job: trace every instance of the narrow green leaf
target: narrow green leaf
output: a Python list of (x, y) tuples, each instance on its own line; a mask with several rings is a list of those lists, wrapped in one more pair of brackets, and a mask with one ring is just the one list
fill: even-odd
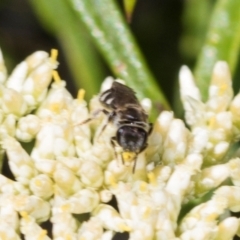
[(114, 0), (90, 0), (86, 1), (78, 0), (70, 0), (81, 18), (91, 33), (93, 38), (112, 70), (116, 75), (116, 76), (125, 80), (128, 84), (131, 87), (135, 90), (140, 98), (147, 97), (151, 98), (153, 102), (154, 115), (156, 116), (159, 109), (156, 108), (162, 108), (169, 109), (168, 103), (163, 94), (160, 90), (148, 68), (137, 45), (116, 5)]
[(181, 37), (180, 46), (180, 50), (184, 58), (187, 58), (187, 60), (192, 60), (196, 59), (197, 55), (199, 52), (204, 42), (205, 38), (205, 34), (210, 20), (211, 14), (213, 7), (213, 2), (208, 0), (189, 0), (184, 2), (184, 7), (182, 17), (182, 28), (183, 26)]
[(227, 61), (230, 67), (232, 75), (234, 72), (236, 64), (239, 53), (240, 37), (240, 1), (236, 0), (219, 0), (216, 4), (211, 20), (205, 43), (202, 49), (195, 69), (195, 73), (196, 81), (202, 93), (203, 99), (206, 100), (208, 95), (208, 88), (211, 77), (213, 67), (217, 60), (222, 60)]

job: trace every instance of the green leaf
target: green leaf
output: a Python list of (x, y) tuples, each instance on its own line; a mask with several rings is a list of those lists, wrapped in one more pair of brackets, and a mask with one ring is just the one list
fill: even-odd
[(71, 1), (79, 16), (83, 21), (94, 39), (96, 44), (109, 65), (116, 76), (126, 81), (128, 85), (134, 89), (137, 93), (139, 98), (149, 97), (153, 102), (153, 106), (154, 116), (157, 116), (160, 108), (169, 109), (169, 105), (163, 94), (160, 90), (148, 68), (140, 51), (121, 14), (120, 13), (118, 8), (113, 0), (90, 0), (86, 1), (80, 0), (69, 0)]
[(182, 24), (183, 28), (181, 36), (180, 45), (180, 50), (183, 56), (189, 60), (195, 60), (202, 46), (205, 39), (205, 35), (210, 19), (213, 6), (213, 2), (208, 0), (189, 0), (184, 2), (184, 7), (182, 17)]
[(195, 75), (197, 84), (201, 91), (204, 100), (206, 100), (208, 95), (208, 88), (211, 77), (214, 64), (219, 60), (223, 60), (228, 62), (232, 75), (234, 73), (239, 53), (240, 37), (240, 1), (236, 0), (219, 0), (217, 2), (211, 18), (210, 25), (205, 42), (200, 54), (195, 70)]

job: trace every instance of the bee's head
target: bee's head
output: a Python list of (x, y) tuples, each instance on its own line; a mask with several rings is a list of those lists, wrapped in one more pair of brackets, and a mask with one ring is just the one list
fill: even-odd
[(118, 144), (122, 147), (124, 152), (131, 152), (138, 153), (145, 148), (146, 144), (147, 136), (147, 132), (143, 129), (139, 127), (132, 126), (126, 125), (128, 126), (121, 126), (117, 131), (117, 140)]

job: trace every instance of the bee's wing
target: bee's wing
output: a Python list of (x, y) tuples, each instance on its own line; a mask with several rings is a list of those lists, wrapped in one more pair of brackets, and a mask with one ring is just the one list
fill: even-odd
[(102, 104), (106, 107), (108, 108), (115, 109), (123, 107), (127, 104), (135, 104), (139, 105), (139, 103), (138, 99), (137, 99), (134, 91), (130, 88), (118, 82), (114, 81), (111, 88), (107, 90), (101, 94), (99, 99)]

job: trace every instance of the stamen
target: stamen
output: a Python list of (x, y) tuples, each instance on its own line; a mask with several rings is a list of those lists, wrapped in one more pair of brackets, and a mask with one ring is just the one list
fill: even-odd
[(153, 185), (157, 185), (157, 183), (155, 175), (153, 172), (149, 172), (147, 175), (150, 183)]
[(52, 73), (53, 78), (56, 83), (60, 83), (61, 81), (61, 79), (57, 71), (55, 70), (53, 70)]
[(85, 90), (84, 89), (80, 89), (78, 92), (77, 98), (79, 101), (83, 101), (84, 99), (85, 94)]
[(7, 237), (6, 233), (2, 232), (0, 232), (0, 239), (7, 239)]
[(51, 104), (50, 104), (49, 108), (52, 112), (56, 113), (60, 113), (61, 109), (60, 104), (58, 103), (53, 103)]
[(222, 95), (223, 95), (228, 86), (227, 84), (222, 84), (219, 88), (219, 94)]
[(209, 128), (213, 128), (216, 122), (216, 121), (215, 117), (211, 117), (213, 118), (210, 118), (209, 123)]
[(145, 182), (141, 182), (140, 186), (140, 190), (143, 192), (145, 192), (147, 188), (147, 184)]
[(72, 238), (72, 236), (68, 234), (64, 237), (66, 237), (66, 240), (71, 240)]
[(147, 210), (145, 210), (143, 215), (146, 220), (149, 216), (151, 212), (151, 210), (148, 206), (146, 209)]
[(116, 187), (117, 186), (115, 177), (113, 175), (109, 177), (111, 178), (109, 179), (110, 181), (110, 183), (112, 187)]
[(25, 219), (25, 220), (29, 220), (29, 216), (27, 212), (25, 211), (21, 211), (20, 213), (21, 217)]
[(37, 186), (39, 187), (42, 186), (42, 182), (39, 180), (35, 180), (36, 187)]
[(128, 226), (124, 224), (120, 224), (119, 227), (122, 231), (129, 232), (131, 231), (131, 228)]
[(68, 212), (70, 209), (70, 205), (69, 204), (65, 204), (61, 206), (61, 210), (65, 212)]
[(47, 235), (47, 231), (45, 230), (41, 230), (40, 236), (36, 239), (39, 240), (44, 240), (46, 235)]
[(207, 221), (211, 222), (216, 219), (218, 215), (215, 213), (211, 213), (213, 214), (209, 214), (206, 218), (206, 222)]
[(56, 49), (51, 49), (51, 53), (50, 57), (53, 62), (55, 62), (57, 59), (58, 54), (58, 50)]

